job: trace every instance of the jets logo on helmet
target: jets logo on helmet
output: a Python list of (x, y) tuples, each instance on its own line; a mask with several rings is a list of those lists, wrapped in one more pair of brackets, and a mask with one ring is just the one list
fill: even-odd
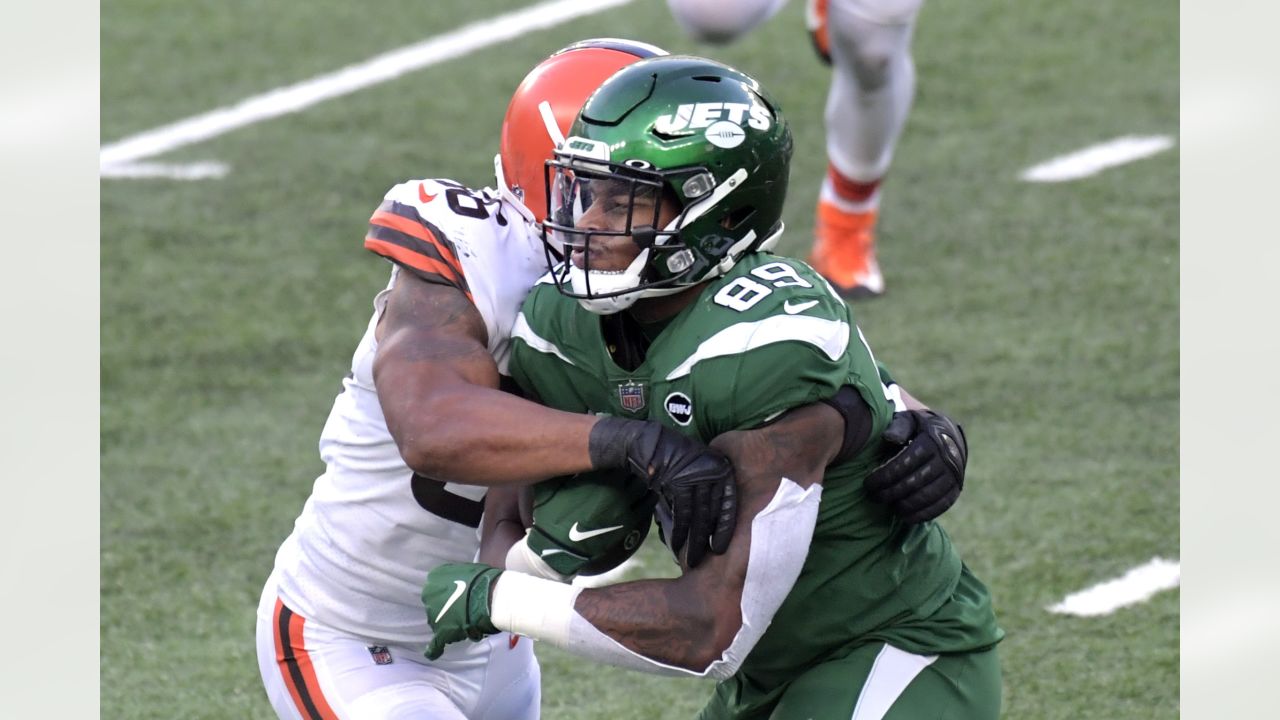
[(706, 128), (718, 122), (727, 122), (740, 127), (745, 119), (750, 127), (759, 130), (767, 130), (771, 124), (768, 109), (764, 106), (745, 103), (725, 102), (699, 102), (680, 105), (674, 114), (659, 116), (654, 123), (655, 132), (666, 134), (676, 134), (682, 131)]
[[(560, 291), (577, 299), (591, 312), (605, 314), (621, 311), (640, 299), (676, 293), (724, 273), (746, 254), (772, 248), (782, 232), (781, 216), (793, 144), (789, 126), (777, 105), (752, 77), (723, 64), (692, 56), (660, 56), (633, 63), (614, 73), (588, 100), (547, 169), (548, 214), (542, 226), (550, 274)], [(592, 269), (590, 247), (612, 236), (627, 236), (641, 249), (626, 268)], [(607, 196), (611, 213), (625, 212), (625, 222), (589, 225), (588, 209)], [(668, 222), (659, 208), (678, 207), (678, 214)], [(562, 260), (566, 246), (574, 251), (571, 258)]]
[(705, 135), (709, 142), (719, 147), (726, 148), (733, 148), (741, 144), (745, 138), (746, 134), (739, 126), (727, 121), (720, 121), (707, 128)]

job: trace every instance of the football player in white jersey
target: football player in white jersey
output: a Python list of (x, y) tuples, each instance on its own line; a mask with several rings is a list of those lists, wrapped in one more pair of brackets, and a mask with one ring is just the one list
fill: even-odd
[(320, 453), (327, 466), (278, 553), (258, 610), (257, 642), (260, 671), (271, 703), (281, 718), (536, 718), (539, 705), (539, 670), (529, 642), (507, 635), (456, 648), (432, 663), (422, 655), (432, 636), (419, 595), (428, 570), (439, 563), (476, 559), (486, 485), (512, 496), (514, 484), (602, 468), (637, 467), (649, 470), (649, 484), (685, 515), (695, 532), (690, 541), (723, 553), (734, 521), (733, 473), (724, 457), (656, 424), (631, 420), (622, 432), (601, 433), (595, 416), (555, 412), (499, 390), (506, 368), (510, 330), (523, 298), (546, 266), (536, 225), (546, 211), (542, 166), (591, 92), (616, 69), (664, 51), (641, 42), (598, 40), (574, 44), (542, 62), (519, 86), (508, 109), (496, 164), (498, 189), (472, 190), (448, 180), (415, 180), (394, 186), (371, 217), (365, 247), (395, 263), (388, 286), (374, 298), (374, 312), (320, 438)]
[[(816, 51), (834, 69), (825, 111), (828, 166), (817, 204), (815, 242), (808, 262), (850, 299), (882, 295), (885, 285), (875, 254), (875, 229), (880, 201), (880, 185), (889, 168), (895, 146), (907, 118), (914, 95), (915, 71), (910, 49), (916, 19), (923, 0), (807, 0), (806, 18)], [(693, 37), (708, 42), (729, 43), (773, 16), (787, 0), (667, 0), (676, 21)]]

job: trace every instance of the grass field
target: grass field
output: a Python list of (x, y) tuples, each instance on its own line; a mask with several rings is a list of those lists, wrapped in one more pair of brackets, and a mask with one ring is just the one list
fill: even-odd
[[(962, 420), (970, 439), (969, 487), (944, 523), (972, 569), (992, 588), (1002, 626), (1006, 718), (1168, 718), (1178, 714), (1178, 591), (1094, 619), (1051, 615), (1045, 606), (1157, 556), (1178, 559), (1178, 153), (1176, 149), (1075, 182), (1036, 185), (1017, 180), (1026, 166), (1125, 134), (1176, 134), (1178, 122), (1177, 6), (1152, 0), (1072, 2), (926, 2), (915, 38), (918, 96), (885, 190), (880, 254), (890, 294), (854, 309), (875, 351), (914, 392)], [(809, 50), (799, 0), (743, 43), (714, 49), (684, 40), (659, 0), (637, 0), (288, 115), (152, 158), (158, 162), (219, 161), (230, 167), (227, 177), (196, 181), (103, 179), (101, 190), (101, 710), (106, 718), (271, 718), (254, 662), (253, 615), (261, 585), (321, 466), (315, 441), (388, 267), (360, 247), (366, 220), (388, 186), (409, 177), (450, 177), (476, 185), (489, 183), (502, 110), (521, 76), (548, 52), (584, 36), (624, 35), (719, 58), (754, 74), (780, 98), (798, 140), (782, 253), (806, 251), (824, 155), (821, 116), (828, 75)], [(520, 6), (515, 0), (249, 2), (117, 0), (102, 7), (102, 136), (104, 144), (331, 70)], [(660, 679), (590, 665), (542, 647), (546, 719), (689, 717), (711, 691), (708, 684)], [(656, 548), (644, 548), (642, 571), (667, 573), (671, 565)]]

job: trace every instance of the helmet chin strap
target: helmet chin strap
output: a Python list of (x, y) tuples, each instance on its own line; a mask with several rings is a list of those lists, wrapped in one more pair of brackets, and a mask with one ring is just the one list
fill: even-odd
[[(587, 271), (570, 262), (569, 271), (571, 286), (575, 294), (579, 295), (578, 302), (587, 310), (595, 314), (607, 315), (616, 313), (631, 307), (640, 297), (639, 291), (626, 293), (622, 292), (640, 285), (641, 275), (650, 255), (650, 250), (646, 248), (642, 250), (623, 271)], [(621, 293), (608, 297), (586, 297), (588, 290), (594, 296)]]
[[(609, 315), (628, 309), (641, 299), (671, 295), (688, 289), (688, 284), (670, 287), (640, 289), (610, 297), (579, 297), (578, 300), (583, 308), (595, 314)], [(598, 292), (602, 285), (617, 284), (615, 291), (634, 286), (639, 283), (639, 273), (632, 279), (629, 274), (629, 269), (620, 273), (612, 273), (597, 271), (589, 272), (592, 292)], [(588, 273), (571, 265), (570, 276), (575, 292), (585, 292), (585, 279)], [(640, 257), (647, 257), (648, 250), (644, 250)], [(579, 290), (580, 282), (583, 290)]]
[(536, 219), (531, 211), (506, 183), (501, 156), (500, 152), (494, 156), (495, 184), (499, 196), (510, 205), (528, 222), (536, 224)]

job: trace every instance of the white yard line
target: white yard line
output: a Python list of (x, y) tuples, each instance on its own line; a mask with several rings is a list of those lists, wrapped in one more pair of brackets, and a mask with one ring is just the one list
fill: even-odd
[(1161, 135), (1157, 136), (1126, 136), (1088, 147), (1072, 153), (1054, 158), (1023, 171), (1019, 178), (1029, 182), (1062, 182), (1075, 180), (1094, 175), (1106, 169), (1158, 154), (1174, 146), (1175, 142), (1170, 136)]
[(1120, 608), (1148, 600), (1159, 592), (1179, 587), (1180, 581), (1180, 563), (1156, 557), (1144, 565), (1131, 569), (1119, 578), (1101, 583), (1069, 595), (1061, 602), (1048, 608), (1049, 612), (1086, 617), (1107, 615)]
[(342, 96), (401, 76), (407, 73), (521, 36), (531, 31), (548, 28), (576, 18), (627, 4), (633, 0), (554, 0), (474, 23), (315, 78), (248, 98), (238, 103), (134, 135), (102, 147), (100, 151), (100, 169), (122, 172), (118, 167), (212, 138), (248, 125), (303, 110), (322, 101)]
[(230, 168), (224, 163), (209, 161), (184, 164), (156, 163), (148, 162), (120, 163), (100, 167), (101, 177), (120, 178), (161, 178), (179, 180), (195, 180), (224, 177)]

